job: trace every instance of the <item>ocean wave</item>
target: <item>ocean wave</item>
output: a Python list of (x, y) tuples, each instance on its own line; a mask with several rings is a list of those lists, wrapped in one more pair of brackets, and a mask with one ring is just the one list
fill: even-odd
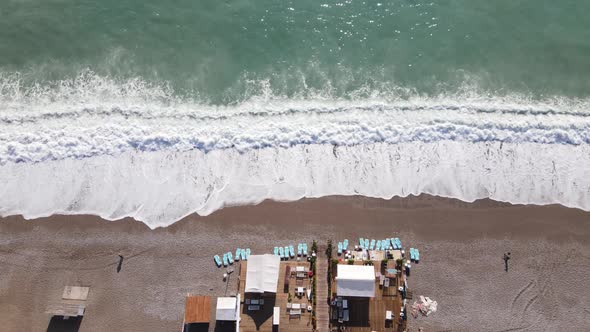
[(416, 195), (424, 193), (470, 201), (483, 198), (522, 204), (561, 204), (590, 211), (590, 145), (568, 145), (556, 144), (440, 141), (431, 143), (413, 142), (398, 144), (377, 143), (353, 146), (299, 145), (288, 148), (268, 148), (239, 152), (235, 149), (217, 150), (208, 153), (198, 150), (181, 152), (161, 151), (148, 153), (133, 151), (114, 156), (101, 156), (83, 159), (66, 159), (40, 163), (8, 164), (0, 167), (0, 216), (21, 214), (27, 219), (59, 214), (94, 214), (109, 220), (131, 217), (143, 222), (151, 228), (165, 227), (192, 213), (207, 215), (225, 206), (255, 204), (267, 199), (287, 201), (331, 195), (360, 195), (387, 199), (396, 196)]
[(191, 213), (208, 214), (226, 205), (257, 203), (265, 199), (287, 200), (328, 195), (361, 195), (386, 198), (424, 193), (453, 197), (468, 201), (486, 197), (515, 203), (560, 204), (589, 210), (590, 204), (590, 100), (556, 97), (541, 99), (518, 95), (490, 95), (471, 90), (428, 96), (413, 94), (376, 92), (337, 97), (322, 93), (288, 97), (274, 94), (269, 86), (261, 93), (227, 105), (215, 105), (201, 100), (178, 96), (169, 87), (149, 84), (139, 79), (119, 81), (87, 73), (73, 80), (23, 86), (18, 76), (0, 76), (0, 204), (0, 215), (23, 214), (26, 218), (61, 213), (92, 213), (111, 220), (129, 216), (143, 221), (152, 228), (168, 225)]
[(24, 88), (15, 77), (3, 78), (0, 91), (0, 164), (86, 158), (104, 155), (115, 155), (131, 151), (186, 151), (195, 149), (207, 152), (234, 148), (239, 151), (272, 147), (289, 147), (302, 144), (326, 144), (340, 146), (380, 143), (397, 144), (419, 141), (425, 143), (438, 141), (532, 143), (577, 145), (590, 143), (590, 101), (559, 98), (536, 100), (519, 96), (489, 96), (463, 92), (449, 95), (427, 96), (404, 96), (375, 93), (373, 98), (354, 99), (320, 96), (302, 99), (295, 97), (274, 96), (271, 91), (231, 105), (215, 105), (178, 97), (168, 88), (149, 84), (138, 79), (119, 82), (88, 73), (70, 81), (61, 81), (48, 86), (34, 85)]

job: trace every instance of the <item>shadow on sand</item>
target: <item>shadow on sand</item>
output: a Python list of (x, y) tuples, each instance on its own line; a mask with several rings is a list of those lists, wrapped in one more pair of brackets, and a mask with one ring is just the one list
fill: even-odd
[(53, 316), (50, 321), (46, 332), (78, 332), (83, 318), (83, 316), (74, 317), (70, 317), (66, 319), (62, 316)]

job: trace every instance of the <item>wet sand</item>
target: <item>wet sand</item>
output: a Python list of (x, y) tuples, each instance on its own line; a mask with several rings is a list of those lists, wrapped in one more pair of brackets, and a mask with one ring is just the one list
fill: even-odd
[[(50, 320), (45, 310), (48, 303), (58, 300), (65, 285), (86, 285), (91, 287), (85, 316), (80, 324), (80, 331), (177, 331), (181, 329), (185, 293), (224, 295), (227, 286), (222, 279), (223, 270), (215, 267), (211, 256), (249, 246), (254, 254), (271, 253), (274, 246), (291, 244), (316, 239), (322, 244), (328, 239), (341, 240), (347, 237), (354, 245), (359, 237), (381, 238), (387, 236), (401, 237), (403, 245), (418, 247), (421, 252), (421, 262), (413, 267), (409, 285), (416, 297), (423, 294), (439, 302), (439, 311), (430, 316), (410, 320), (411, 332), (423, 327), (425, 331), (586, 331), (590, 317), (590, 213), (558, 206), (517, 206), (485, 200), (469, 203), (423, 195), (418, 197), (396, 198), (389, 201), (359, 197), (330, 197), (287, 203), (265, 202), (256, 206), (228, 207), (207, 217), (191, 216), (167, 228), (152, 230), (135, 220), (105, 221), (93, 216), (56, 216), (27, 221), (17, 217), (0, 218), (0, 320), (3, 331), (46, 331)], [(505, 273), (502, 254), (511, 251), (510, 269)], [(125, 257), (120, 274), (116, 271), (119, 253)]]

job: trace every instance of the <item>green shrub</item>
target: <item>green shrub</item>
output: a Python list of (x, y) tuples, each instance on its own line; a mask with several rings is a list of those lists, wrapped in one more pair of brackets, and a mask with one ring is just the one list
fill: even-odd
[(328, 240), (327, 245), (326, 251), (325, 252), (328, 259), (332, 258), (333, 247), (332, 244), (332, 240)]

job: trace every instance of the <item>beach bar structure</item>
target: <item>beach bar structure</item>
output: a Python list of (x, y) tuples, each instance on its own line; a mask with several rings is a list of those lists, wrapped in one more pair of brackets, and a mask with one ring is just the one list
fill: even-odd
[(185, 311), (183, 325), (183, 332), (208, 331), (209, 327), (211, 311), (211, 298), (208, 296), (193, 296), (187, 295), (185, 305)]
[[(308, 298), (306, 290), (310, 290), (312, 286), (312, 278), (304, 271), (308, 271), (311, 263), (307, 261), (282, 261), (278, 255), (263, 255), (259, 256), (251, 256), (248, 261), (240, 263), (239, 294), (244, 298), (240, 311), (240, 331), (249, 332), (292, 331), (310, 331), (312, 327), (312, 296)], [(285, 289), (284, 281), (292, 278), (291, 282), (287, 282)], [(299, 277), (300, 272), (304, 277)]]
[(403, 294), (398, 290), (404, 280), (401, 271), (396, 268), (396, 261), (388, 258), (387, 262), (381, 261), (377, 263), (367, 264), (362, 261), (354, 261), (354, 264), (333, 264), (336, 276), (331, 276), (332, 284), (332, 291), (330, 295), (330, 322), (333, 328), (344, 329), (350, 332), (385, 331), (401, 331), (405, 329), (405, 322), (400, 314), (403, 306)]
[(251, 255), (248, 260), (247, 266), (246, 277), (245, 293), (263, 294), (266, 293), (277, 293), (277, 288), (279, 275), (280, 261), (280, 257), (275, 255), (265, 254), (267, 255)]
[(344, 297), (360, 297), (371, 298), (375, 296), (375, 274), (373, 266), (355, 265), (347, 265), (339, 264), (337, 267), (336, 283), (337, 287), (337, 295)]
[(45, 312), (52, 316), (47, 331), (59, 331), (63, 330), (74, 331), (78, 330), (85, 312), (86, 306), (86, 302), (90, 288), (82, 286), (65, 286), (63, 291), (61, 300), (58, 302), (52, 303), (48, 305)]
[(217, 297), (216, 316), (216, 321), (229, 321), (236, 322), (239, 318), (239, 297)]

